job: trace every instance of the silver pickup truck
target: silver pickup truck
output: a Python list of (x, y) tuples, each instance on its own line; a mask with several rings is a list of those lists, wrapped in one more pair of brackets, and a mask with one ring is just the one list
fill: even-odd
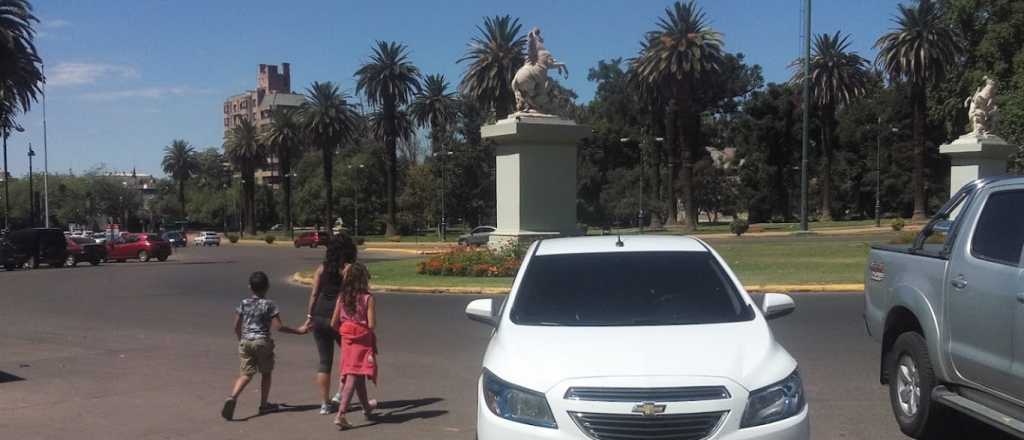
[(917, 439), (941, 437), (947, 430), (945, 411), (959, 411), (1016, 436), (1024, 438), (1024, 254), (1024, 177), (999, 177), (976, 180), (962, 188), (918, 234), (911, 245), (874, 246), (870, 251), (865, 276), (865, 320), (868, 333), (881, 344), (880, 381), (889, 386), (890, 402), (902, 432)]

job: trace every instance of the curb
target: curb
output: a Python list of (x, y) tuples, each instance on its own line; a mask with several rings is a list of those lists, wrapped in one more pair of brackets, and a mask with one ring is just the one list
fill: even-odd
[[(781, 284), (765, 284), (744, 286), (745, 290), (750, 293), (862, 293), (865, 285), (856, 283), (842, 284), (836, 284), (805, 284), (801, 285)], [(475, 287), (442, 287), (385, 285), (371, 284), (372, 289), (384, 292), (411, 293), (472, 294), (506, 294), (510, 293), (510, 288)], [(299, 285), (308, 286), (312, 285), (312, 277), (305, 276), (300, 272), (296, 272), (291, 276), (291, 281)]]

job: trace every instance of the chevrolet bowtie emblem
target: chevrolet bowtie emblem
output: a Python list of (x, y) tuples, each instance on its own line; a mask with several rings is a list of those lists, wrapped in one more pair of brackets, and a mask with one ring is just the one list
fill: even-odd
[(633, 407), (632, 412), (641, 414), (644, 416), (652, 416), (664, 413), (666, 409), (666, 405), (660, 405), (653, 402), (643, 402), (645, 403), (638, 404)]

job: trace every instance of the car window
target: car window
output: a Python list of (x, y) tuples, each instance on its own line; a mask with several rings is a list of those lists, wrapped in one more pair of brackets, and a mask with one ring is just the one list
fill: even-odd
[(1016, 266), (1020, 264), (1020, 259), (1024, 242), (1024, 208), (1024, 190), (996, 192), (990, 195), (987, 200), (977, 222), (972, 242), (971, 252), (975, 257), (1003, 264)]
[(162, 241), (161, 237), (159, 235), (153, 234), (148, 234), (147, 233), (146, 238), (148, 241)]
[(753, 311), (744, 302), (716, 259), (708, 252), (617, 252), (533, 256), (524, 275), (511, 312), (511, 321), (523, 325), (601, 326), (702, 324), (743, 321), (753, 319)]

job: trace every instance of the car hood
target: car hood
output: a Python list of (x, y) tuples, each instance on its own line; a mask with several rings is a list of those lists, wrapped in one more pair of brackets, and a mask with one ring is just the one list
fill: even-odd
[(485, 356), (484, 366), (504, 380), (535, 390), (545, 392), (561, 382), (573, 379), (609, 377), (694, 376), (726, 378), (749, 390), (757, 389), (783, 379), (796, 368), (796, 362), (774, 339), (770, 330), (761, 317), (750, 321), (718, 324), (670, 326), (586, 327), (519, 326), (506, 322), (497, 330)]

